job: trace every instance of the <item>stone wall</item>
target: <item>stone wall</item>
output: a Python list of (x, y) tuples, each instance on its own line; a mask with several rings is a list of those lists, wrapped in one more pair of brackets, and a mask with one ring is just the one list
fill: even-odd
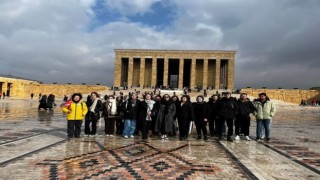
[(308, 101), (308, 104), (310, 104), (313, 99), (320, 99), (320, 90), (309, 90), (289, 89), (254, 89), (249, 88), (245, 89), (241, 89), (242, 94), (243, 93), (246, 93), (251, 96), (256, 97), (258, 97), (258, 94), (264, 92), (269, 96), (269, 98), (283, 101), (293, 103), (300, 104), (301, 100), (304, 99)]
[(0, 78), (0, 91), (1, 93), (5, 92), (7, 95), (7, 93), (10, 88), (10, 97), (13, 98), (30, 98), (31, 93), (34, 93), (35, 98), (36, 96), (37, 98), (40, 92), (43, 95), (53, 94), (57, 97), (62, 97), (65, 95), (69, 95), (78, 92), (83, 94), (87, 94), (94, 91), (104, 91), (109, 87), (98, 85), (89, 85), (55, 84), (41, 84), (37, 81), (28, 80), (11, 78), (1, 77)]
[(36, 96), (37, 98), (40, 92), (42, 95), (46, 95), (53, 94), (57, 97), (62, 97), (65, 95), (70, 95), (77, 92), (77, 93), (88, 94), (92, 92), (104, 91), (108, 88), (106, 86), (94, 85), (77, 85), (59, 84), (39, 84), (35, 85), (27, 85), (25, 86), (24, 97), (30, 97), (30, 93), (34, 93), (35, 98)]

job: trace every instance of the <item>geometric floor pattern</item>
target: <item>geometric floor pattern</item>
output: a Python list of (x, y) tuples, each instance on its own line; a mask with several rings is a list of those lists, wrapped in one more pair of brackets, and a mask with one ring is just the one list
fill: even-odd
[(48, 159), (43, 162), (36, 164), (42, 167), (44, 172), (47, 172), (48, 177), (42, 177), (45, 179), (104, 179), (102, 178), (111, 179), (194, 179), (202, 174), (215, 174), (221, 172), (221, 170), (217, 165), (204, 164), (200, 164), (179, 156), (179, 150), (187, 147), (187, 144), (178, 147), (173, 149), (162, 150), (146, 143), (141, 142), (110, 150), (106, 150), (98, 152), (89, 153), (84, 155), (72, 157), (61, 160)]

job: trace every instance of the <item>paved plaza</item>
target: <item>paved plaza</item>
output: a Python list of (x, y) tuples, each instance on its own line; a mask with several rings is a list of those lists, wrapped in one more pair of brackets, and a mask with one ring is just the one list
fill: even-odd
[[(295, 105), (283, 103), (277, 103), (277, 114), (273, 119), (271, 131), (271, 143), (247, 141), (242, 137), (241, 141), (228, 142), (224, 140), (220, 142), (210, 137), (208, 141), (194, 139), (195, 134), (190, 135), (187, 141), (181, 141), (172, 137), (167, 140), (161, 140), (157, 138), (149, 138), (147, 142), (141, 141), (139, 136), (131, 139), (125, 139), (119, 136), (107, 137), (103, 135), (104, 120), (100, 120), (98, 130), (100, 135), (96, 137), (82, 137), (78, 139), (67, 140), (66, 129), (66, 120), (59, 107), (51, 112), (37, 110), (38, 100), (0, 100), (0, 179), (131, 179), (320, 179), (320, 108), (300, 107)], [(251, 124), (251, 136), (254, 140), (256, 125), (254, 119)]]

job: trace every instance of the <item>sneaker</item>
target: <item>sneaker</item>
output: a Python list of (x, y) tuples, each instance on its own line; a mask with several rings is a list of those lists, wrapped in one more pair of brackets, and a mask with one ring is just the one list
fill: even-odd
[(266, 138), (267, 142), (271, 142), (270, 138)]
[(165, 135), (161, 135), (161, 139), (164, 139), (165, 137)]
[(164, 138), (167, 138), (167, 135), (164, 135)]
[(259, 138), (256, 139), (258, 143), (259, 142), (262, 140)]
[(107, 136), (109, 136), (109, 134), (104, 135)]
[(245, 136), (247, 141), (251, 141), (251, 140), (249, 136)]
[(227, 141), (232, 142), (233, 142), (233, 141), (231, 137), (227, 137)]
[(130, 135), (130, 138), (134, 138), (134, 136), (132, 135)]
[(110, 134), (109, 136), (112, 137), (114, 135)]
[(124, 138), (128, 139), (127, 138), (129, 137), (125, 135)]
[(235, 140), (240, 140), (240, 137), (237, 135), (236, 134)]

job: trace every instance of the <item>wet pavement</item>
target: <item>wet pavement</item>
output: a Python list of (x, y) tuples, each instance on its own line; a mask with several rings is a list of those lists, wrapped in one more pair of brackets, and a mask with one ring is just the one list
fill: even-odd
[[(104, 120), (98, 123), (98, 137), (82, 137), (78, 139), (67, 140), (66, 129), (66, 120), (59, 107), (52, 111), (37, 111), (38, 102), (34, 100), (0, 100), (0, 179), (142, 179), (320, 179), (320, 108), (307, 108), (284, 104), (278, 106), (278, 112), (272, 123), (270, 143), (243, 140), (231, 142), (224, 141), (218, 142), (215, 138), (211, 138), (207, 141), (197, 140), (191, 135), (187, 141), (180, 141), (176, 138), (172, 137), (167, 140), (161, 140), (157, 138), (149, 138), (147, 142), (141, 141), (139, 136), (131, 139), (125, 139), (119, 136), (107, 137), (103, 135)], [(251, 138), (255, 139), (255, 121), (251, 122)]]

